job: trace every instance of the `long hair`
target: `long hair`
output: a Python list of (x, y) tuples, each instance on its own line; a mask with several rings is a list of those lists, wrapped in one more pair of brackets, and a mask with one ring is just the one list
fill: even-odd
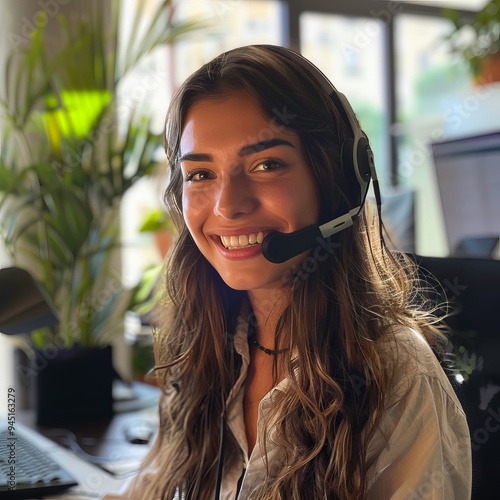
[[(232, 343), (238, 316), (249, 301), (246, 292), (231, 290), (199, 252), (182, 218), (182, 177), (178, 163), (180, 139), (186, 116), (194, 102), (246, 91), (275, 125), (298, 133), (306, 158), (316, 180), (320, 198), (320, 224), (347, 212), (351, 205), (346, 173), (342, 171), (341, 146), (349, 133), (332, 101), (314, 78), (279, 47), (253, 46), (238, 48), (218, 56), (187, 79), (172, 100), (166, 120), (166, 152), (172, 172), (165, 200), (179, 233), (167, 263), (165, 299), (161, 307), (167, 312), (155, 339), (158, 382), (164, 391), (158, 441), (151, 455), (148, 480), (142, 483), (141, 497), (173, 499), (176, 492), (184, 499), (212, 499), (216, 481), (224, 403), (239, 374)], [(252, 498), (267, 499), (334, 498), (362, 499), (365, 489), (365, 457), (367, 443), (379, 420), (391, 383), (392, 371), (382, 356), (381, 343), (389, 337), (392, 325), (402, 324), (420, 330), (431, 343), (435, 332), (432, 317), (419, 309), (414, 283), (415, 272), (407, 259), (389, 252), (382, 240), (378, 215), (365, 209), (351, 227), (338, 234), (321, 252), (313, 252), (283, 278), (283, 286), (292, 297), (277, 324), (275, 345), (290, 345), (289, 353), (278, 356), (275, 362), (291, 384), (277, 398), (271, 412), (272, 427), (265, 430), (262, 445), (270, 432), (283, 460), (269, 465), (261, 487)]]

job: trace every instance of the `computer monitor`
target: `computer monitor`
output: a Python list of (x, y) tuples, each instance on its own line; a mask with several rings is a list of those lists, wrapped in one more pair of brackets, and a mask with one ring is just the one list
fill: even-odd
[(463, 242), (471, 239), (496, 239), (500, 234), (500, 131), (492, 133), (446, 141), (432, 144), (435, 169), (440, 195), (449, 250), (453, 256), (459, 249), (463, 252)]

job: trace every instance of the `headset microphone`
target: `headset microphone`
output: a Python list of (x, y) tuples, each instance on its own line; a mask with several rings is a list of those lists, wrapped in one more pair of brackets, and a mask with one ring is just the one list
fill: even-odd
[(353, 220), (350, 214), (346, 214), (320, 226), (313, 224), (300, 229), (291, 233), (272, 232), (265, 237), (262, 243), (262, 253), (267, 260), (273, 263), (282, 263), (318, 245), (321, 240), (333, 235), (352, 225)]
[(325, 239), (353, 225), (354, 219), (359, 216), (363, 208), (370, 183), (372, 180), (379, 216), (381, 209), (381, 200), (373, 154), (368, 139), (361, 129), (354, 112), (346, 97), (336, 89), (328, 79), (316, 66), (299, 54), (289, 49), (285, 49), (266, 45), (268, 49), (286, 53), (293, 60), (310, 73), (321, 85), (335, 105), (345, 124), (351, 132), (352, 137), (345, 140), (342, 145), (341, 152), (342, 169), (352, 190), (350, 194), (351, 207), (349, 212), (321, 225), (314, 224), (300, 229), (291, 233), (272, 232), (265, 237), (262, 243), (262, 253), (267, 260), (273, 263), (282, 263), (318, 245)]

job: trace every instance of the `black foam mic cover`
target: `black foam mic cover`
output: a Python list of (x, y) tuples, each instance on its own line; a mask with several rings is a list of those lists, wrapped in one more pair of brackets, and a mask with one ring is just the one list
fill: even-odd
[(314, 247), (318, 242), (323, 237), (318, 225), (313, 224), (300, 229), (291, 233), (272, 232), (265, 237), (262, 243), (262, 253), (267, 260), (273, 263), (282, 263)]

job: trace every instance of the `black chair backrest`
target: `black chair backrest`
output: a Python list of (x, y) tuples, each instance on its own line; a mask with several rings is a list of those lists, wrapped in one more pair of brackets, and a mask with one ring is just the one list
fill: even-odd
[(420, 268), (420, 275), (423, 283), (435, 287), (435, 291), (428, 290), (433, 299), (450, 301), (451, 315), (444, 319), (451, 330), (450, 341), (451, 347), (456, 357), (455, 362), (458, 376), (463, 378), (462, 382), (457, 384), (457, 377), (452, 381), (466, 413), (470, 429), (473, 461), (473, 499), (500, 499), (500, 323), (499, 319), (500, 307), (500, 260), (459, 257), (441, 258), (437, 257), (413, 256)]

